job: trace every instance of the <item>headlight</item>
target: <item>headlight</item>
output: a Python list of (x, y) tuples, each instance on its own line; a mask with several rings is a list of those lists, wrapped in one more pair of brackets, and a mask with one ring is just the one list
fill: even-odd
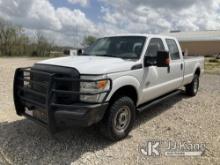
[[(90, 93), (95, 95), (87, 95), (81, 94), (80, 96), (80, 100), (86, 102), (101, 102), (104, 98), (105, 97), (107, 92), (103, 93), (100, 92), (106, 91), (110, 89), (110, 81), (108, 80), (98, 80), (100, 81), (90, 82), (81, 82), (80, 85), (80, 92), (83, 93)], [(98, 94), (93, 94), (95, 93), (100, 93)]]

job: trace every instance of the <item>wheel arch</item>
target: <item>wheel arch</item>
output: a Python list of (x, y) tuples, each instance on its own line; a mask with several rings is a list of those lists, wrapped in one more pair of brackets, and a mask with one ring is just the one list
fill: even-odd
[(139, 82), (136, 78), (129, 76), (123, 76), (113, 81), (113, 85), (112, 90), (108, 96), (106, 100), (107, 101), (111, 102), (115, 100), (114, 99), (121, 95), (129, 96), (134, 102), (136, 107), (139, 99), (139, 95), (138, 91), (140, 87), (140, 83)]
[(194, 75), (196, 75), (200, 76), (201, 72), (200, 66), (199, 68), (198, 66), (195, 70)]
[(127, 96), (131, 98), (134, 102), (135, 106), (137, 103), (138, 99), (138, 95), (137, 91), (134, 86), (130, 85), (125, 85), (127, 86), (124, 86), (120, 88), (116, 91), (114, 93), (110, 99), (110, 101), (109, 99), (110, 104), (116, 99), (121, 96)]

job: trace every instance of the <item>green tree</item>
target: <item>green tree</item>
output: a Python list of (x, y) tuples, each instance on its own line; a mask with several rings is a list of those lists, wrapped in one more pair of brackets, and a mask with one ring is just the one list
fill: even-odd
[(50, 52), (54, 50), (58, 52), (62, 52), (59, 54), (62, 55), (63, 49), (63, 47), (57, 47), (54, 45), (54, 41), (50, 39), (47, 38), (45, 34), (41, 32), (37, 32), (35, 36), (35, 40), (33, 37), (30, 37), (26, 34), (24, 29), (20, 26), (15, 25), (5, 20), (0, 18), (0, 56), (50, 56)]
[(90, 35), (85, 37), (84, 36), (83, 43), (82, 45), (86, 47), (90, 46), (91, 45), (95, 42), (97, 38), (93, 36)]
[(27, 47), (29, 43), (29, 39), (25, 34), (23, 29), (19, 26), (12, 25), (12, 24), (8, 22), (1, 19), (0, 20), (0, 55), (9, 56), (16, 56), (27, 55)]
[(1, 20), (0, 23), (0, 48), (1, 54), (11, 56), (12, 54), (12, 48), (16, 41), (17, 37), (16, 34), (17, 36), (17, 29), (18, 31), (17, 27), (14, 27), (9, 23), (3, 20)]

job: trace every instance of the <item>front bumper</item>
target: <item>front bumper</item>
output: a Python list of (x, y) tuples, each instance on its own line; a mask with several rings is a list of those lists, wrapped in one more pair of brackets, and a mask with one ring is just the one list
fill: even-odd
[[(42, 113), (46, 111), (39, 108), (38, 108), (27, 110), (27, 108), (26, 107), (23, 113), (19, 114), (20, 116), (24, 116), (45, 127), (51, 132), (54, 133), (63, 128), (74, 126), (84, 127), (88, 127), (94, 124), (99, 122), (103, 117), (108, 106), (108, 103), (103, 103), (101, 104), (76, 104), (71, 106), (71, 108), (66, 107), (65, 109), (53, 111), (53, 113)], [(41, 112), (41, 114), (45, 114), (43, 118), (38, 115), (36, 115), (36, 111), (37, 113)], [(48, 119), (45, 119), (45, 115), (46, 117)]]
[[(100, 121), (103, 117), (108, 106), (109, 103), (105, 102), (105, 97), (102, 103), (83, 103), (78, 101), (68, 102), (64, 99), (61, 99), (65, 101), (63, 103), (60, 99), (60, 96), (71, 96), (73, 95), (77, 97), (81, 94), (85, 94), (78, 91), (64, 90), (57, 89), (57, 82), (67, 82), (72, 83), (80, 81), (94, 81), (92, 80), (82, 80), (65, 77), (60, 78), (58, 74), (54, 73), (50, 73), (42, 71), (33, 70), (30, 68), (21, 68), (16, 70), (14, 81), (14, 98), (15, 108), (18, 115), (27, 117), (44, 126), (52, 133), (56, 132), (59, 127), (64, 126), (81, 126), (86, 127), (96, 123)], [(31, 78), (34, 74), (43, 75), (48, 78), (48, 82), (37, 82)], [(44, 88), (44, 93), (41, 92), (41, 90), (37, 90), (36, 86)], [(106, 97), (110, 91), (103, 91), (106, 92)], [(93, 93), (85, 93), (89, 95), (93, 95)]]
[(74, 105), (74, 108), (62, 110), (56, 111), (54, 114), (55, 121), (57, 126), (73, 126), (71, 125), (78, 126), (87, 127), (93, 125), (91, 124), (97, 123), (102, 119), (106, 110), (108, 106), (108, 103), (104, 103), (100, 104), (79, 104)]

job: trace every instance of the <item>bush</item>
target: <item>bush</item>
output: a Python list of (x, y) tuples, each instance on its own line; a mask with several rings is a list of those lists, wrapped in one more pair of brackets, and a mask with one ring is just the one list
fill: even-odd
[(209, 62), (212, 63), (219, 63), (220, 61), (217, 59), (209, 59)]
[(206, 57), (214, 57), (214, 55), (206, 54), (208, 55), (203, 56)]

